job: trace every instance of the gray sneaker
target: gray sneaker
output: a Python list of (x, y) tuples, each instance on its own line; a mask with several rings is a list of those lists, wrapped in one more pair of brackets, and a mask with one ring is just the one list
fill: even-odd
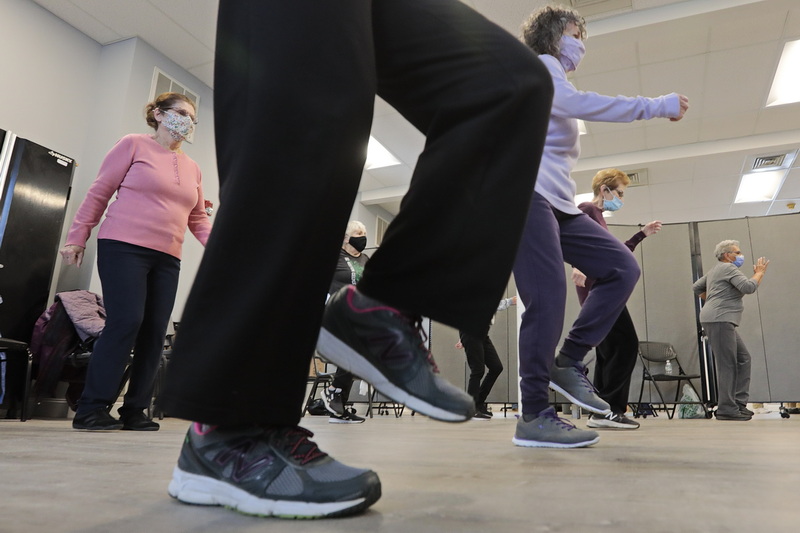
[(596, 389), (586, 376), (584, 363), (579, 363), (565, 367), (560, 367), (554, 362), (551, 369), (550, 382), (550, 388), (563, 395), (572, 402), (593, 413), (604, 415), (611, 413), (610, 405), (597, 395)]
[(353, 468), (340, 463), (323, 452), (309, 438), (313, 433), (299, 427), (266, 428), (256, 427), (225, 430), (193, 423), (186, 436), (168, 491), (171, 496), (183, 502), (192, 504), (225, 506), (246, 514), (287, 518), (317, 518), (349, 515), (363, 511), (381, 497), (381, 486), (377, 474), (370, 470)]
[(430, 351), (426, 348), (419, 318), (412, 317), (362, 294), (349, 284), (332, 296), (326, 307), (316, 350), (331, 362), (372, 384), (375, 389), (395, 402), (406, 405), (415, 412), (446, 422), (462, 422), (470, 419), (475, 412), (475, 405), (472, 397), (440, 376)]
[(599, 441), (598, 432), (579, 429), (567, 421), (558, 417), (551, 406), (541, 413), (539, 417), (526, 423), (522, 417), (517, 420), (516, 432), (512, 441), (516, 446), (533, 447), (571, 448), (591, 446)]

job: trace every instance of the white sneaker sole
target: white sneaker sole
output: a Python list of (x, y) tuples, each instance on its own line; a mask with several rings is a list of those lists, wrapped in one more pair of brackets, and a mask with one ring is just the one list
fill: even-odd
[(512, 443), (518, 446), (525, 447), (563, 448), (571, 448), (586, 447), (595, 444), (600, 441), (599, 436), (591, 440), (573, 443), (562, 443), (543, 441), (526, 440), (515, 437), (512, 438)]
[(462, 422), (471, 419), (471, 413), (468, 415), (451, 412), (431, 404), (419, 398), (414, 396), (390, 382), (380, 371), (362, 356), (324, 328), (321, 328), (317, 346), (319, 353), (331, 362), (373, 385), (376, 390), (396, 402), (406, 406), (414, 411), (434, 419), (446, 422)]
[(323, 503), (262, 499), (223, 481), (189, 473), (175, 467), (168, 491), (172, 497), (189, 504), (224, 506), (248, 515), (281, 517), (286, 518), (320, 518), (345, 511), (363, 503), (367, 498), (359, 498), (347, 501)]
[(587, 423), (587, 427), (595, 429), (613, 429), (634, 430), (639, 428), (641, 426), (637, 425), (623, 424), (615, 422), (606, 421), (602, 422), (597, 422), (590, 419)]

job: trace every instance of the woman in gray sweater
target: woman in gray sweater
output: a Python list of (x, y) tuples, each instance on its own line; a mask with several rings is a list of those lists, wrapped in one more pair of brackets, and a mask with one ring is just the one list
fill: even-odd
[(693, 284), (693, 292), (705, 301), (700, 314), (700, 321), (709, 340), (716, 364), (718, 387), (718, 404), (716, 415), (717, 420), (750, 420), (753, 413), (745, 407), (748, 401), (751, 369), (751, 357), (737, 330), (743, 311), (743, 295), (754, 293), (762, 280), (770, 261), (761, 256), (754, 265), (754, 275), (748, 279), (739, 269), (745, 260), (737, 240), (725, 240), (716, 245), (715, 255), (719, 263)]

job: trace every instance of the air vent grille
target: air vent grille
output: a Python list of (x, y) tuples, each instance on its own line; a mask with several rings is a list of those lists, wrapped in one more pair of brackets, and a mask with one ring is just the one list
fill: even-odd
[(762, 156), (755, 157), (752, 169), (755, 170), (761, 170), (775, 168), (780, 168), (783, 164), (787, 154), (776, 154), (778, 155)]
[(636, 169), (634, 170), (624, 171), (630, 179), (630, 184), (627, 186), (631, 187), (644, 186), (649, 184), (648, 171), (647, 169)]

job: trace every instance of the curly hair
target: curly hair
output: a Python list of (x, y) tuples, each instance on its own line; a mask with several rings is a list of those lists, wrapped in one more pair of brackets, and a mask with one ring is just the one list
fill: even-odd
[(599, 196), (601, 187), (605, 186), (611, 189), (615, 189), (620, 185), (624, 185), (626, 186), (630, 184), (630, 179), (626, 173), (614, 168), (608, 168), (600, 171), (592, 178), (592, 189), (595, 196)]
[(535, 52), (540, 55), (544, 54), (559, 57), (560, 42), (569, 21), (574, 23), (580, 31), (582, 40), (586, 40), (586, 24), (584, 18), (575, 10), (559, 5), (548, 5), (534, 11), (522, 25), (522, 41)]
[(155, 100), (146, 104), (144, 109), (146, 122), (150, 126), (155, 130), (158, 130), (158, 123), (155, 119), (153, 113), (155, 109), (165, 110), (170, 108), (180, 101), (190, 104), (196, 113), (196, 104), (184, 94), (172, 92), (166, 92), (157, 96)]
[(733, 247), (740, 248), (740, 242), (736, 240), (724, 240), (719, 243), (715, 246), (714, 254), (718, 261), (722, 261), (723, 256), (727, 253), (731, 252)]

